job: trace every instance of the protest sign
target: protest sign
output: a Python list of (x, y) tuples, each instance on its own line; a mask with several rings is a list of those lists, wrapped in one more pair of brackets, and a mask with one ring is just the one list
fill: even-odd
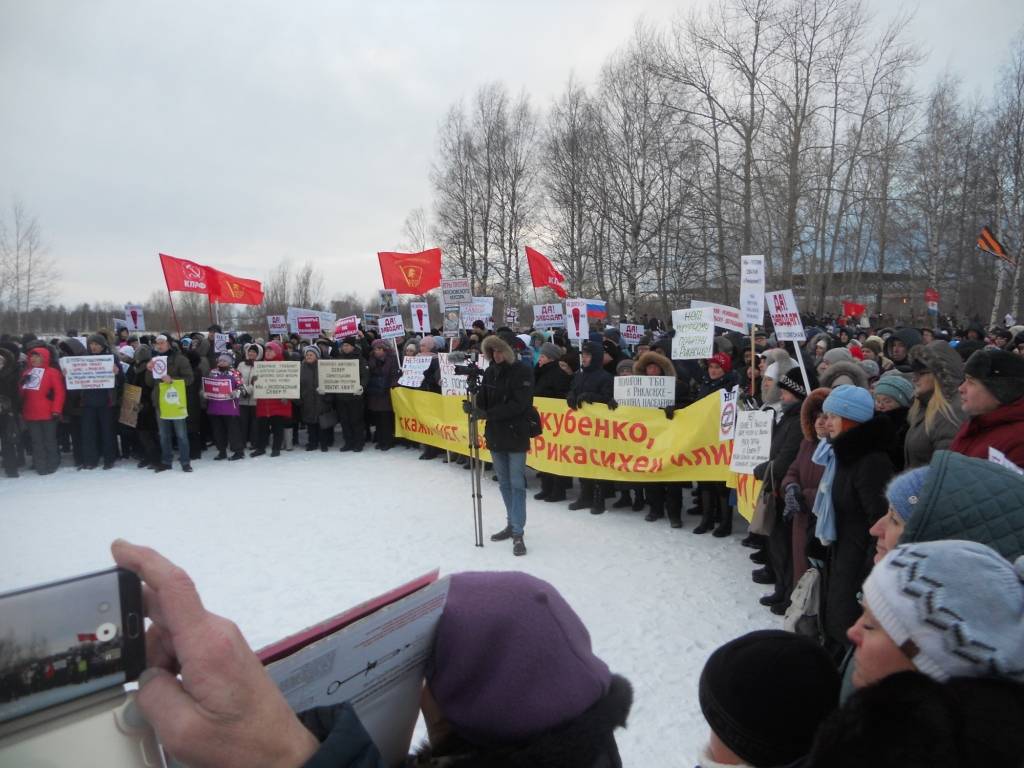
[(29, 390), (39, 390), (40, 388), (45, 369), (40, 367), (31, 369), (27, 375), (22, 385), (22, 389)]
[(337, 359), (318, 360), (318, 378), (319, 386), (328, 394), (355, 394), (360, 387), (359, 360)]
[(365, 331), (374, 330), (374, 331), (379, 330), (379, 321), (380, 315), (373, 313), (364, 313), (363, 318), (363, 326)]
[(296, 320), (297, 333), (304, 338), (314, 338), (320, 334), (320, 319), (319, 315), (306, 315), (299, 316)]
[(766, 293), (765, 298), (775, 331), (776, 338), (780, 341), (794, 341), (802, 343), (807, 339), (798, 310), (795, 298), (791, 289), (784, 290)]
[(739, 309), (721, 304), (697, 300), (691, 300), (691, 308), (709, 308), (713, 310), (713, 321), (715, 326), (721, 328), (738, 332), (745, 335), (748, 333), (748, 324), (744, 322), (742, 314)]
[(533, 324), (536, 329), (561, 329), (565, 327), (565, 318), (561, 302), (545, 304), (533, 305), (534, 320)]
[(460, 306), (461, 319), (464, 326), (469, 331), (475, 322), (481, 322), (486, 329), (493, 324), (491, 317), (491, 312), (493, 304), (493, 298), (490, 303), (476, 298), (471, 302)]
[(672, 310), (672, 320), (675, 333), (672, 339), (672, 359), (705, 359), (710, 357), (714, 350), (714, 330), (713, 313), (710, 308)]
[(635, 346), (639, 343), (645, 332), (644, 326), (639, 324), (632, 324), (624, 323), (619, 326), (620, 333), (623, 343), (631, 346)]
[(398, 294), (396, 289), (379, 289), (378, 293), (379, 297), (379, 310), (381, 315), (388, 315), (398, 313)]
[(405, 356), (402, 367), (402, 374), (398, 382), (399, 386), (417, 388), (422, 384), (426, 370), (430, 367), (433, 357), (432, 355), (418, 355), (414, 356)]
[(187, 418), (187, 403), (185, 382), (181, 379), (176, 379), (168, 383), (160, 382), (158, 389), (158, 408), (159, 418), (166, 420), (183, 420)]
[(449, 278), (441, 280), (442, 301), (445, 306), (459, 306), (472, 302), (472, 290), (469, 278)]
[(231, 380), (226, 378), (212, 378), (204, 377), (202, 380), (203, 390), (207, 400), (216, 401), (224, 401), (232, 399), (232, 391)]
[(355, 336), (358, 332), (358, 316), (352, 315), (347, 317), (339, 318), (334, 325), (334, 340), (341, 340), (349, 336)]
[(132, 428), (137, 427), (138, 416), (141, 408), (142, 387), (130, 384), (125, 384), (123, 390), (120, 410), (118, 419), (120, 423)]
[(214, 349), (215, 353), (219, 354), (223, 352), (227, 352), (229, 350), (230, 340), (229, 334), (221, 333), (214, 333)]
[(615, 376), (614, 381), (614, 399), (620, 405), (650, 408), (662, 408), (675, 404), (676, 378), (669, 376), (652, 376), (638, 375), (636, 376)]
[(156, 356), (152, 358), (152, 367), (151, 371), (153, 379), (156, 381), (162, 380), (167, 374), (167, 356)]
[(409, 302), (412, 332), (420, 334), (428, 334), (430, 331), (430, 322), (428, 304), (425, 302)]
[(401, 315), (389, 315), (387, 316), (381, 316), (378, 321), (381, 339), (387, 339), (398, 338), (405, 335), (405, 329)]
[(763, 313), (765, 277), (764, 255), (742, 255), (741, 260), (740, 285), (740, 308), (744, 321), (753, 325), (762, 325), (764, 312)]
[[(449, 353), (438, 353), (442, 394), (452, 396), (465, 397), (467, 393), (467, 376), (456, 374), (454, 366), (468, 364), (460, 352), (457, 359), (461, 362), (451, 361)], [(476, 361), (481, 370), (486, 370), (490, 362), (485, 358), (481, 357)]]
[(74, 390), (112, 389), (115, 385), (116, 376), (113, 355), (89, 355), (62, 358), (67, 390)]
[(739, 398), (738, 387), (734, 387), (730, 389), (723, 389), (719, 390), (720, 399), (719, 422), (719, 439), (724, 441), (733, 439), (735, 434), (735, 425)]
[[(718, 440), (719, 396), (714, 393), (692, 405), (678, 410), (670, 421), (658, 409), (622, 407), (611, 412), (604, 404), (586, 404), (574, 412), (563, 399), (535, 397), (533, 402), (539, 412), (544, 434), (530, 440), (526, 464), (539, 471), (570, 477), (626, 482), (721, 481), (737, 483), (737, 478), (729, 469), (731, 443)], [(396, 420), (396, 436), (466, 455), (469, 450), (468, 423), (460, 397), (449, 397), (421, 390), (396, 388), (391, 391)], [(482, 440), (481, 459), (487, 462), (491, 458)]]
[(582, 342), (589, 338), (589, 322), (587, 314), (587, 301), (583, 299), (568, 299), (565, 303), (565, 326), (570, 340)]
[(132, 304), (125, 304), (125, 320), (128, 330), (133, 332), (145, 330), (144, 311), (142, 305)]
[(267, 315), (268, 332), (270, 336), (280, 335), (282, 336), (288, 334), (289, 330), (288, 319), (286, 315)]
[(255, 399), (299, 399), (300, 395), (299, 383), (301, 362), (296, 361), (256, 361), (254, 370), (255, 382)]
[(458, 338), (460, 331), (460, 307), (456, 306), (447, 306), (444, 310), (444, 316), (442, 330), (445, 338)]
[(303, 335), (298, 325), (298, 318), (316, 316), (320, 319), (317, 330), (313, 335), (317, 335), (320, 329), (333, 329), (336, 318), (336, 314), (328, 311), (320, 311), (313, 309), (306, 308), (288, 307), (286, 311), (286, 315), (290, 332)]
[(504, 317), (505, 325), (513, 328), (517, 328), (519, 320), (519, 310), (515, 307), (506, 307)]
[(732, 458), (730, 465), (732, 471), (741, 474), (751, 474), (755, 467), (769, 460), (771, 443), (772, 430), (774, 423), (774, 410), (765, 411), (739, 411), (736, 419)]

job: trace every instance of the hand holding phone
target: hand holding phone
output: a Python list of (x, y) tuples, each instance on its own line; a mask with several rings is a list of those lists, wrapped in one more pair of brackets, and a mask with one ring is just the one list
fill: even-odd
[(170, 755), (191, 766), (301, 765), (318, 749), (318, 742), (299, 721), (233, 622), (206, 611), (188, 574), (153, 550), (118, 540), (112, 544), (112, 555), (119, 566), (137, 574), (143, 580), (147, 614), (152, 622), (145, 635), (149, 667), (141, 677), (137, 703)]

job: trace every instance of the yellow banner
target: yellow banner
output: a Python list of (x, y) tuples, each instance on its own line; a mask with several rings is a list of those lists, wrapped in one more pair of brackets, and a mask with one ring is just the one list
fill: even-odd
[[(626, 482), (715, 481), (738, 484), (729, 468), (733, 443), (719, 440), (720, 398), (716, 393), (686, 408), (678, 410), (670, 420), (661, 409), (621, 406), (613, 411), (603, 404), (587, 404), (574, 412), (562, 399), (535, 398), (534, 403), (541, 415), (543, 434), (532, 441), (527, 460), (528, 466), (547, 473), (580, 478)], [(468, 454), (468, 420), (462, 409), (462, 398), (396, 387), (391, 392), (396, 418), (396, 435), (457, 453)], [(482, 458), (490, 460), (483, 439), (485, 423), (481, 421), (479, 427)]]

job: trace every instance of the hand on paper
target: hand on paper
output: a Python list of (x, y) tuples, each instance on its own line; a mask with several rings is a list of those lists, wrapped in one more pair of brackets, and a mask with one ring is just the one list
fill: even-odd
[(170, 376), (166, 375), (164, 375), (161, 380), (162, 382), (167, 383), (171, 383), (172, 380)]
[(611, 399), (607, 404), (608, 409), (612, 411), (616, 410), (618, 406), (617, 400)]
[(315, 737), (303, 727), (233, 623), (206, 610), (189, 575), (155, 551), (117, 539), (111, 547), (116, 564), (136, 573), (143, 580), (145, 609), (152, 623), (146, 632), (147, 668), (142, 677), (136, 703), (168, 752), (178, 760), (194, 767), (210, 766), (301, 765), (319, 748)]

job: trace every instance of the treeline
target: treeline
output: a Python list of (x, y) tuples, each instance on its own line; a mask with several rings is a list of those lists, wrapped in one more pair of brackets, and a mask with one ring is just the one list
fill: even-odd
[(924, 289), (939, 290), (941, 312), (992, 320), (1020, 307), (1020, 271), (974, 249), (981, 225), (991, 224), (1011, 253), (1019, 253), (1024, 224), (1024, 36), (1002, 54), (1003, 66), (990, 94), (967, 94), (953, 76), (944, 76), (922, 93), (912, 86), (923, 56), (906, 40), (910, 17), (903, 15), (880, 27), (859, 0), (714, 0), (701, 11), (666, 28), (638, 25), (627, 44), (608, 58), (595, 84), (570, 80), (554, 102), (541, 110), (525, 92), (513, 98), (502, 83), (483, 84), (468, 101), (453, 105), (441, 125), (432, 176), (433, 204), (410, 213), (405, 230), (412, 246), (434, 240), (444, 248), (450, 271), (471, 277), (479, 294), (507, 295), (523, 304), (530, 295), (522, 248), (527, 243), (546, 250), (567, 277), (573, 295), (601, 296), (618, 311), (650, 310), (665, 316), (693, 297), (735, 302), (740, 254), (765, 253), (771, 287), (795, 287), (803, 309), (820, 314), (838, 310), (840, 297), (863, 301), (872, 312), (924, 313)]

